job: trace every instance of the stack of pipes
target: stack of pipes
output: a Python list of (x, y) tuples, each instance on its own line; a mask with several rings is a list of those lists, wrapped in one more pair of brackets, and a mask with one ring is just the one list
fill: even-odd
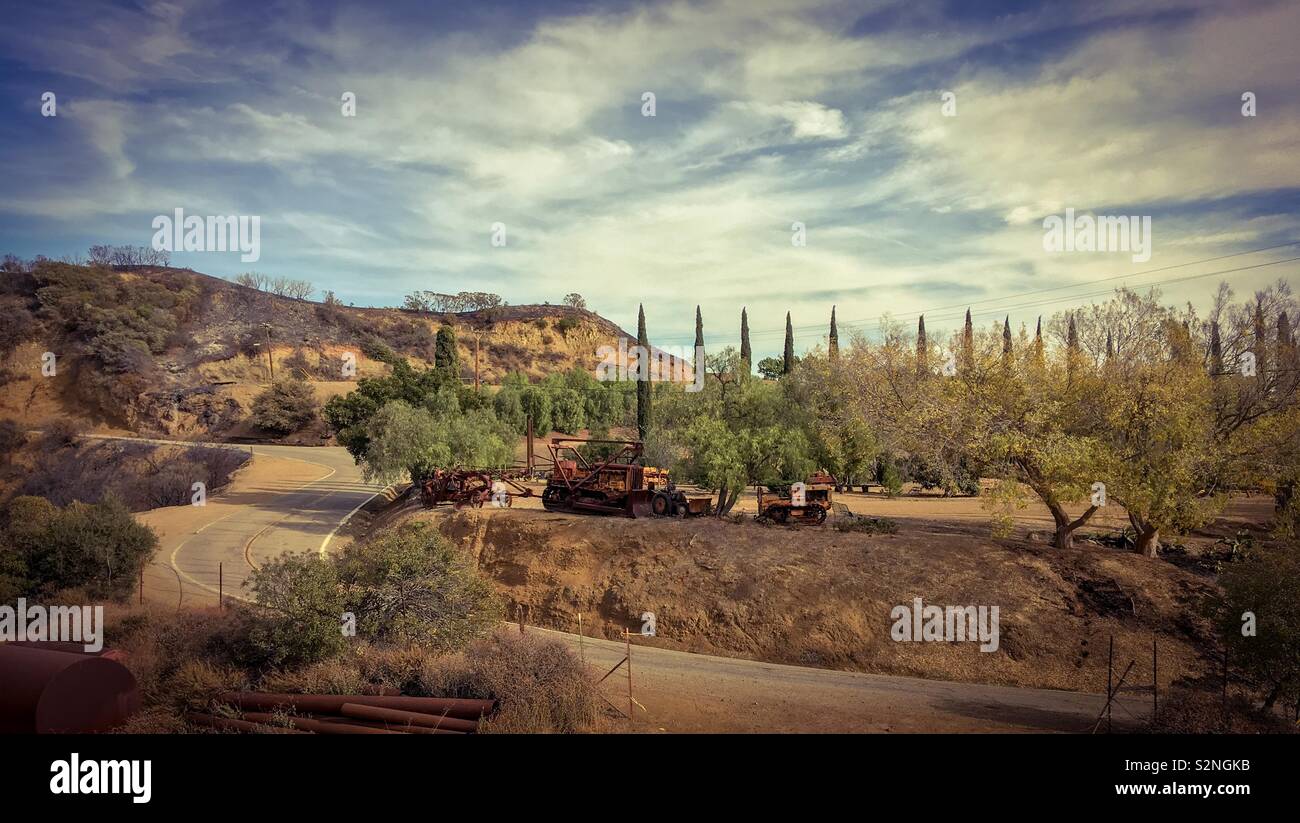
[(419, 734), (465, 734), (477, 731), (480, 719), (496, 710), (496, 702), (492, 700), (396, 696), (392, 695), (341, 695), (232, 692), (218, 696), (217, 701), (240, 709), (241, 720), (206, 713), (189, 713), (186, 718), (192, 723), (222, 730), (271, 733), (370, 734), (408, 733)]

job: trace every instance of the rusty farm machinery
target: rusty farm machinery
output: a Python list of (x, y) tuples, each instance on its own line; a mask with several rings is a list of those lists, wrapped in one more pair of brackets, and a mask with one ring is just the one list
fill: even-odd
[(762, 522), (819, 524), (824, 522), (831, 507), (831, 496), (836, 482), (835, 477), (821, 471), (803, 481), (787, 485), (758, 486), (758, 512), (756, 519)]
[(668, 470), (640, 465), (644, 445), (638, 441), (602, 440), (556, 437), (548, 445), (553, 467), (542, 495), (543, 507), (552, 511), (618, 515), (633, 518), (651, 516), (696, 516), (711, 513), (712, 501), (707, 498), (689, 498), (670, 481)]
[(496, 506), (510, 506), (515, 496), (533, 497), (533, 490), (522, 484), (527, 474), (524, 470), (459, 469), (436, 469), (420, 483), (420, 495), (425, 506), (431, 508), (441, 503), (450, 502), (456, 510), (466, 506), (477, 508), (492, 500)]

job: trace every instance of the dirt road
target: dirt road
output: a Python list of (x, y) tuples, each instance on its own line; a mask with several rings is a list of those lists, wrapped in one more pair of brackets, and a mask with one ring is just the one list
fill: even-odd
[[(638, 732), (1045, 732), (1090, 732), (1104, 707), (1104, 697), (1093, 694), (948, 682), (807, 668), (696, 654), (632, 644), (633, 723), (625, 727)], [(525, 631), (562, 639), (603, 675), (625, 658), (626, 644), (529, 627)], [(1111, 710), (1115, 730), (1131, 729), (1147, 716), (1149, 703), (1125, 698)], [(628, 710), (627, 670), (621, 666), (600, 685), (606, 700), (625, 715)]]

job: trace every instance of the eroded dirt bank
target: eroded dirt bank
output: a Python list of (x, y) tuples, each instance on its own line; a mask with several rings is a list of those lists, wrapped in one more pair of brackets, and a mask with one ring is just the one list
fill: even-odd
[[(508, 604), (512, 617), (522, 616), (531, 624), (576, 633), (580, 612), (587, 636), (620, 637), (625, 628), (640, 632), (643, 612), (655, 613), (656, 637), (634, 636), (634, 643), (798, 665), (939, 679), (1104, 692), (1108, 637), (1115, 635), (1117, 667), (1136, 660), (1128, 683), (1150, 684), (1152, 639), (1158, 639), (1160, 685), (1204, 671), (1208, 644), (1197, 604), (1212, 589), (1207, 580), (1163, 562), (1091, 545), (1065, 552), (1025, 540), (990, 540), (985, 526), (956, 522), (901, 520), (898, 535), (843, 534), (828, 527), (793, 529), (712, 520), (632, 520), (561, 515), (535, 510), (414, 511), (407, 516), (437, 519), (443, 532), (472, 554)], [(977, 643), (897, 642), (890, 638), (890, 610), (917, 597), (932, 605), (999, 607), (1000, 649), (981, 653)]]

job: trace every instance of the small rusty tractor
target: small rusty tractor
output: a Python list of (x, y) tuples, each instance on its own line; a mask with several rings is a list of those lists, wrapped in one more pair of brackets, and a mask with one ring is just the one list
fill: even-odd
[[(667, 470), (639, 465), (644, 446), (638, 441), (599, 440), (556, 437), (548, 446), (554, 466), (542, 495), (543, 507), (552, 511), (619, 515), (632, 518), (654, 515), (682, 517), (708, 513), (712, 502), (707, 499), (690, 499), (672, 484)], [(588, 458), (584, 448), (594, 445), (609, 453), (604, 457)]]
[(423, 505), (430, 508), (444, 502), (451, 502), (456, 510), (466, 506), (477, 508), (492, 500), (501, 506), (510, 506), (514, 496), (533, 496), (532, 490), (521, 485), (522, 472), (481, 469), (437, 469), (419, 485)]
[(803, 481), (787, 485), (775, 485), (758, 487), (758, 513), (755, 518), (762, 522), (774, 522), (779, 524), (796, 523), (817, 525), (824, 522), (831, 507), (832, 492), (835, 485), (835, 478), (825, 472), (818, 472)]

